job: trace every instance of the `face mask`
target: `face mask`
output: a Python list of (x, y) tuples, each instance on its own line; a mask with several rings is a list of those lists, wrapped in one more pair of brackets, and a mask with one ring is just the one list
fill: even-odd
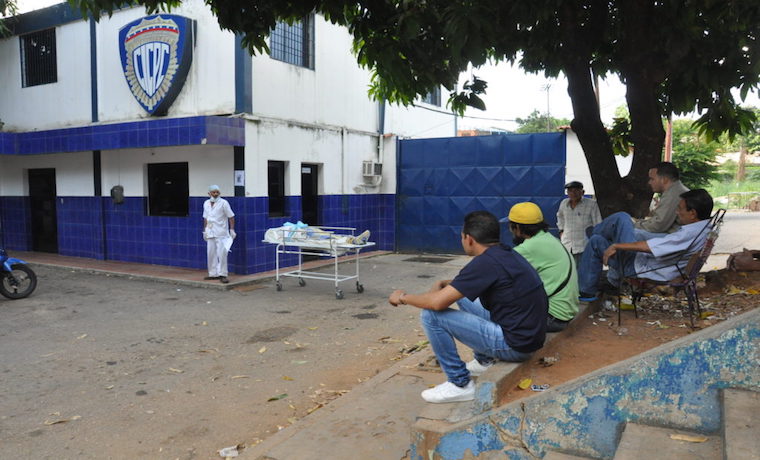
[(217, 202), (218, 198), (219, 197), (213, 197), (213, 196), (209, 198), (210, 202), (214, 203)]

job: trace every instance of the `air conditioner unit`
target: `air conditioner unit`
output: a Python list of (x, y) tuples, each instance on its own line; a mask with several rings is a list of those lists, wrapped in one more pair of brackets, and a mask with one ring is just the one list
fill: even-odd
[(363, 161), (363, 176), (368, 177), (373, 177), (382, 176), (382, 163), (377, 163), (373, 161)]

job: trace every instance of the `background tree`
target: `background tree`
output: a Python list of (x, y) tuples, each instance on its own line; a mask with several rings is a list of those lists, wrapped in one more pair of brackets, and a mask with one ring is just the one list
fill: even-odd
[[(17, 4), (16, 0), (0, 0), (0, 18), (5, 17), (15, 16), (18, 12)], [(0, 37), (7, 36), (10, 32), (5, 21), (0, 21)]]
[(538, 110), (534, 110), (527, 118), (518, 118), (515, 120), (518, 125), (516, 132), (519, 133), (530, 133), (555, 132), (562, 126), (570, 126), (570, 120), (566, 119), (558, 119), (546, 114), (541, 114)]
[[(584, 150), (603, 214), (622, 209), (638, 216), (646, 213), (651, 196), (647, 183), (648, 167), (660, 160), (664, 140), (663, 117), (691, 112), (696, 108), (705, 114), (698, 120), (702, 132), (715, 138), (723, 132), (733, 136), (749, 128), (755, 115), (738, 107), (730, 91), (739, 87), (742, 97), (757, 87), (760, 76), (760, 3), (756, 0), (692, 0), (688, 2), (673, 0), (582, 0), (559, 2), (555, 0), (367, 0), (351, 1), (329, 0), (205, 0), (223, 28), (244, 34), (243, 44), (251, 51), (267, 52), (267, 37), (279, 20), (294, 21), (315, 10), (334, 23), (345, 25), (353, 36), (357, 62), (373, 71), (372, 96), (407, 105), (442, 84), (451, 91), (451, 108), (461, 112), (466, 105), (481, 107), (485, 83), (475, 77), (459, 92), (458, 77), (469, 65), (480, 66), (489, 60), (518, 62), (524, 70), (552, 77), (565, 73), (574, 114), (572, 125)], [(630, 134), (635, 151), (630, 174), (622, 178), (618, 171), (609, 134), (602, 122), (594, 88), (594, 76), (616, 75), (627, 87), (626, 101), (630, 114)], [(125, 5), (143, 4), (150, 10), (179, 4), (179, 0), (69, 0), (96, 17)]]
[(673, 121), (673, 162), (679, 169), (682, 182), (691, 189), (707, 187), (711, 181), (718, 178), (718, 168), (715, 159), (721, 147), (720, 143), (716, 141), (708, 141), (704, 136), (700, 135), (694, 124), (693, 120), (677, 119)]
[(724, 151), (739, 151), (740, 154), (734, 179), (738, 182), (743, 182), (746, 178), (746, 158), (749, 153), (760, 151), (760, 109), (752, 107), (748, 109), (755, 113), (756, 118), (750, 129), (741, 135), (736, 137), (733, 141), (726, 139), (724, 147)]

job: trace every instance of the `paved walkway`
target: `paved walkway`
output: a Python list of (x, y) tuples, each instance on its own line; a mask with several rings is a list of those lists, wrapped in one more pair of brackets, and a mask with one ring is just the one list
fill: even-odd
[[(9, 251), (10, 255), (32, 264), (69, 268), (75, 270), (103, 273), (119, 276), (151, 280), (223, 290), (231, 289), (243, 285), (255, 283), (275, 277), (275, 271), (264, 272), (248, 275), (229, 274), (229, 284), (223, 284), (216, 280), (202, 280), (207, 274), (206, 270), (184, 268), (178, 267), (108, 260), (102, 260), (58, 255), (50, 253), (15, 251)], [(303, 263), (304, 269), (312, 269), (333, 264), (335, 260), (328, 258)], [(387, 251), (369, 251), (358, 254), (360, 259), (390, 253)], [(340, 262), (353, 260), (355, 255), (339, 257)]]

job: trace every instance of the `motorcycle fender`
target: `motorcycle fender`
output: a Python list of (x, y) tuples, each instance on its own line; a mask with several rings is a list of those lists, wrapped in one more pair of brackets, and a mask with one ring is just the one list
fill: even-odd
[(14, 258), (8, 258), (3, 264), (5, 270), (9, 272), (12, 270), (11, 267), (16, 264), (26, 264), (26, 262), (20, 259)]

